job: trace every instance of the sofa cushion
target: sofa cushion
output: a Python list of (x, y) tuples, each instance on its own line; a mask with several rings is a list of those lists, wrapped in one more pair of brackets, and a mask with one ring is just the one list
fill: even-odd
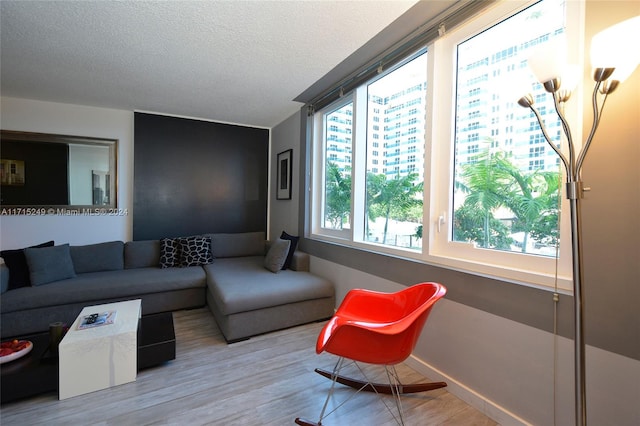
[(124, 243), (121, 241), (114, 241), (95, 244), (79, 246), (70, 246), (70, 253), (76, 274), (115, 270), (120, 270), (124, 268)]
[(155, 266), (148, 268), (128, 269), (80, 274), (72, 278), (55, 282), (45, 286), (18, 289), (4, 294), (0, 301), (0, 308), (3, 313), (53, 306), (73, 304), (77, 303), (98, 304), (101, 300), (135, 298), (146, 294), (163, 293), (191, 288), (204, 288), (206, 284), (206, 276), (202, 267), (163, 269)]
[(148, 267), (158, 267), (160, 263), (160, 240), (143, 240), (141, 241), (129, 241), (125, 243), (124, 250), (124, 265), (125, 269), (141, 268)]
[(334, 286), (330, 281), (310, 273), (284, 270), (277, 274), (270, 273), (263, 266), (264, 256), (252, 256), (222, 259), (217, 259), (211, 264), (203, 267), (207, 274), (207, 284), (215, 302), (223, 315), (228, 315), (308, 300), (330, 297), (334, 297)]
[(292, 261), (295, 250), (296, 250), (299, 239), (299, 237), (290, 235), (283, 230), (280, 237), (282, 239), (288, 240), (291, 242), (289, 247), (288, 254), (282, 269), (290, 269)]
[(164, 268), (168, 268), (180, 266), (180, 246), (179, 239), (175, 238), (164, 238), (160, 240), (160, 267), (164, 269)]
[(289, 240), (279, 239), (272, 243), (268, 252), (264, 259), (264, 267), (268, 270), (274, 273), (278, 273), (283, 267), (287, 258), (288, 253), (291, 242)]
[(261, 231), (258, 232), (220, 234), (204, 234), (211, 237), (212, 254), (216, 258), (220, 258), (265, 255), (265, 233)]
[[(16, 249), (12, 250), (4, 250), (0, 252), (0, 256), (4, 259), (5, 264), (9, 270), (8, 283), (7, 290), (10, 290), (31, 285), (29, 270), (26, 260), (24, 249)], [(29, 247), (31, 248), (37, 248), (50, 247), (54, 246), (54, 241), (50, 241)]]
[(58, 246), (39, 248), (29, 248), (25, 249), (25, 255), (30, 273), (30, 279), (32, 286), (36, 286), (70, 278), (75, 277), (75, 272), (68, 244)]
[(191, 236), (191, 237), (178, 238), (179, 246), (179, 262), (181, 267), (199, 266), (211, 263), (214, 260), (211, 252), (211, 236)]

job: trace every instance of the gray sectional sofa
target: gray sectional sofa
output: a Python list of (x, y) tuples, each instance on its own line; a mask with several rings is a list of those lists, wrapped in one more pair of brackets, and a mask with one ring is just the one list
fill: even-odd
[(32, 270), (30, 275), (36, 282), (20, 288), (8, 289), (10, 271), (5, 264), (0, 265), (2, 295), (0, 300), (1, 334), (3, 339), (47, 330), (50, 323), (60, 321), (70, 324), (85, 306), (137, 298), (142, 299), (142, 315), (208, 306), (227, 340), (234, 341), (270, 331), (327, 318), (332, 315), (335, 303), (333, 283), (309, 273), (309, 259), (307, 254), (297, 251), (291, 253), (289, 269), (282, 270), (265, 267), (265, 262), (272, 259), (269, 242), (265, 241), (264, 232), (251, 232), (234, 234), (205, 234), (210, 240), (213, 259), (211, 263), (195, 266), (160, 268), (161, 242), (156, 240), (122, 242), (118, 241), (82, 246), (56, 246), (47, 253), (55, 251), (56, 255), (47, 257), (38, 264), (32, 255), (45, 252), (29, 252)]

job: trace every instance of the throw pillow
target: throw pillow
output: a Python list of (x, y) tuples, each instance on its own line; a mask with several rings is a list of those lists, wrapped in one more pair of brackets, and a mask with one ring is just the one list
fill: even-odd
[(264, 267), (272, 272), (277, 273), (281, 270), (286, 260), (290, 246), (291, 242), (289, 240), (279, 239), (272, 243), (270, 248), (265, 258), (264, 263)]
[(283, 266), (282, 269), (289, 269), (291, 265), (294, 253), (296, 249), (299, 240), (299, 236), (292, 236), (283, 231), (280, 237), (282, 239), (288, 240), (291, 242), (287, 257)]
[(76, 276), (68, 244), (58, 246), (39, 248), (29, 248), (25, 249), (25, 255), (27, 263), (29, 267), (31, 285), (36, 286), (75, 277)]
[(180, 266), (180, 260), (179, 251), (180, 245), (178, 239), (170, 238), (164, 238), (160, 240), (160, 268), (166, 268)]
[[(10, 290), (22, 287), (27, 287), (31, 285), (29, 274), (29, 268), (27, 264), (24, 249), (15, 249), (13, 250), (4, 250), (0, 252), (0, 256), (4, 259), (6, 265), (9, 270), (9, 275), (8, 290)], [(54, 241), (49, 241), (41, 244), (29, 247), (30, 248), (41, 248), (54, 246)]]
[(211, 249), (211, 238), (203, 236), (194, 236), (190, 237), (179, 238), (180, 248), (180, 267), (199, 266), (211, 263), (213, 260)]

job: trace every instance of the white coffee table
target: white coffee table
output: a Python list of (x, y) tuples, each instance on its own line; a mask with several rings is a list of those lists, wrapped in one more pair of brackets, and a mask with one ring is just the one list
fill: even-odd
[[(138, 324), (141, 314), (141, 299), (91, 306), (84, 308), (69, 329), (59, 346), (59, 396), (60, 400), (122, 384), (135, 381), (137, 373), (137, 336)], [(114, 323), (86, 329), (77, 329), (83, 317), (96, 313), (100, 313), (113, 310), (117, 312)]]

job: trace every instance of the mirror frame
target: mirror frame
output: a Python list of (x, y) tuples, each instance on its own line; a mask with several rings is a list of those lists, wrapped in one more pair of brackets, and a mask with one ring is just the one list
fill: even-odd
[(118, 157), (118, 140), (102, 138), (41, 133), (7, 130), (1, 129), (0, 134), (0, 140), (68, 144), (77, 144), (89, 146), (101, 146), (109, 148), (109, 176), (110, 200), (109, 204), (93, 205), (7, 205), (0, 203), (1, 216), (10, 215), (43, 215), (47, 214), (78, 215), (113, 215), (118, 213), (118, 177), (117, 173)]

